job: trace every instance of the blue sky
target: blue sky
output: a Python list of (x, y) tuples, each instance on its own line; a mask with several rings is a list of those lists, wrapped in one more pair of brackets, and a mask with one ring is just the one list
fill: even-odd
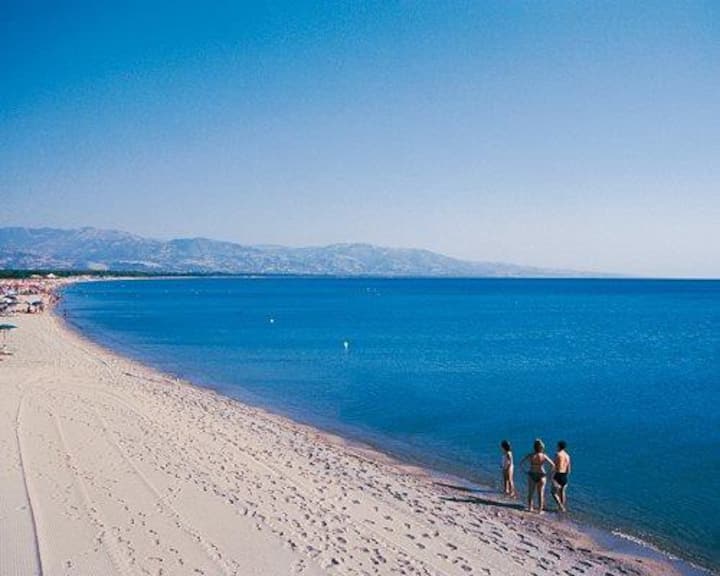
[(154, 237), (201, 236), (257, 244), (311, 245), (361, 241), (394, 246), (423, 247), (464, 258), (659, 276), (720, 276), (720, 5), (716, 2), (501, 2), (217, 3), (158, 2), (105, 6), (97, 2), (0, 4), (0, 225), (116, 228)]

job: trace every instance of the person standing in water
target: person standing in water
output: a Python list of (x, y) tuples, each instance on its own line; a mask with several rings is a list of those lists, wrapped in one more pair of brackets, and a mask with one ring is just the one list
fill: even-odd
[(533, 452), (527, 455), (522, 459), (521, 464), (527, 461), (531, 464), (528, 473), (528, 487), (527, 510), (531, 512), (534, 511), (533, 502), (535, 494), (537, 494), (538, 500), (538, 513), (543, 513), (545, 501), (545, 489), (547, 478), (547, 474), (545, 470), (545, 464), (549, 465), (554, 471), (555, 467), (553, 460), (549, 458), (545, 452), (545, 446), (541, 439), (535, 439), (533, 446)]
[(506, 440), (501, 441), (501, 448), (503, 452), (501, 467), (504, 494), (512, 497), (516, 497), (516, 493), (514, 483), (514, 464), (512, 451), (510, 443)]
[(561, 512), (567, 511), (567, 500), (566, 491), (568, 482), (568, 478), (571, 472), (571, 459), (566, 449), (567, 444), (563, 439), (557, 443), (557, 452), (554, 460), (555, 468), (553, 479), (552, 495), (558, 505)]

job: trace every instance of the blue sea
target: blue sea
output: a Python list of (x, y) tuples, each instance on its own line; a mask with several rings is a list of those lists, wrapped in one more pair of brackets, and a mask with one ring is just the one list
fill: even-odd
[[(642, 539), (672, 553), (716, 569), (720, 562), (720, 281), (461, 279), (260, 278), (205, 278), (81, 283), (66, 288), (62, 306), (70, 322), (87, 336), (122, 353), (225, 394), (371, 444), (407, 460), (480, 483), (496, 482), (500, 439), (510, 439), (517, 457), (529, 451), (534, 437), (542, 437), (551, 450), (558, 439), (566, 439), (574, 463), (569, 495), (575, 517)], [(516, 479), (524, 491), (524, 479), (519, 472)]]

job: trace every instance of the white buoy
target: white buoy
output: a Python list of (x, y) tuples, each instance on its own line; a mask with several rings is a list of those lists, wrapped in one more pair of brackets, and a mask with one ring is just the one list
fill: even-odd
[(345, 351), (348, 351), (349, 349), (350, 344), (348, 340), (345, 340), (343, 343), (343, 344)]
[(272, 324), (274, 324), (275, 320), (274, 318), (270, 318), (269, 321)]

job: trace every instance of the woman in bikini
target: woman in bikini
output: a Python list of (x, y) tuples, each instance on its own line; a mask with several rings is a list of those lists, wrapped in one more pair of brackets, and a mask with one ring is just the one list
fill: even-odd
[(545, 489), (547, 478), (547, 474), (545, 470), (545, 464), (549, 465), (553, 471), (555, 469), (555, 465), (552, 459), (546, 455), (544, 443), (539, 439), (535, 439), (533, 447), (533, 452), (525, 456), (521, 462), (521, 464), (529, 460), (530, 465), (530, 470), (527, 472), (528, 476), (528, 511), (534, 511), (533, 504), (534, 495), (537, 494), (538, 498), (538, 512), (542, 513), (544, 509), (545, 497)]

